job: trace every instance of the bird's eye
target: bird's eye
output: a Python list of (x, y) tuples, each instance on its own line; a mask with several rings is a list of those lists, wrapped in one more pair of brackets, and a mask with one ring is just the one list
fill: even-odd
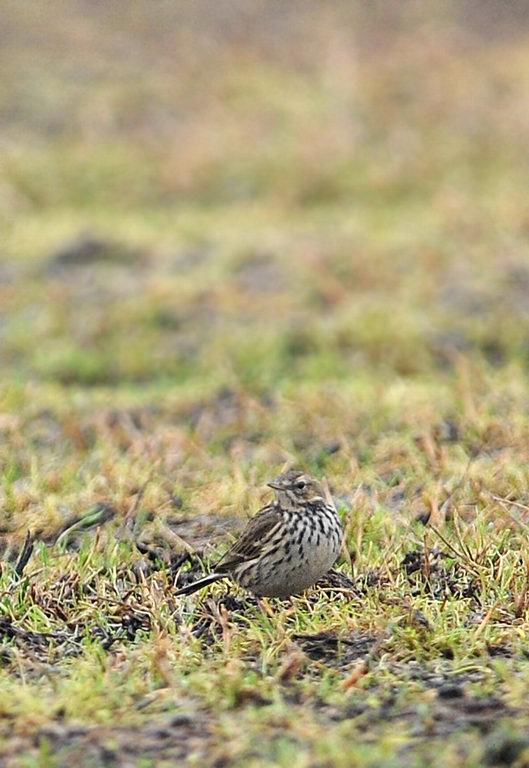
[(299, 480), (301, 481), (296, 482), (296, 488), (300, 490), (302, 490), (304, 489), (306, 485), (305, 481)]

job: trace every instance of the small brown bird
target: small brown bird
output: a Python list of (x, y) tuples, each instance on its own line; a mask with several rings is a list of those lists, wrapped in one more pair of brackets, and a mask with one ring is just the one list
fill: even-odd
[(284, 598), (303, 592), (326, 574), (338, 557), (342, 542), (342, 527), (334, 505), (326, 501), (324, 492), (317, 480), (298, 470), (291, 470), (279, 476), (268, 485), (276, 491), (276, 499), (259, 511), (249, 522), (239, 538), (215, 566), (213, 573), (177, 591), (175, 595), (190, 594), (216, 581), (231, 578), (244, 588), (259, 596), (277, 597)]

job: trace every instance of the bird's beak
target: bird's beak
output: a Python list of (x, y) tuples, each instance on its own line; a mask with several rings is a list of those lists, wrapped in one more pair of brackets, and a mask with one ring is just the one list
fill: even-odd
[(268, 484), (267, 482), (267, 486), (275, 490), (281, 490), (282, 488), (282, 486), (278, 484), (273, 482), (269, 482)]

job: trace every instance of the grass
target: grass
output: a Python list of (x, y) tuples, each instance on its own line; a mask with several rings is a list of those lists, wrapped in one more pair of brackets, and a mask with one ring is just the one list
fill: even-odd
[[(237, 24), (223, 4), (157, 5), (155, 14), (132, 2), (128, 18), (68, 2), (51, 29), (37, 6), (28, 13), (8, 2), (0, 51), (10, 76), (0, 86), (0, 110), (5, 131), (1, 154), (0, 382), (0, 762), (8, 766), (286, 766), (290, 768), (523, 765), (529, 762), (528, 649), (528, 364), (526, 122), (521, 105), (529, 71), (525, 27), (492, 1), (483, 17), (469, 4), (403, 4), (390, 29), (380, 29), (376, 8), (303, 9), (295, 1), (285, 9), (240, 8)], [(327, 479), (347, 529), (347, 551), (336, 576), (290, 603), (256, 600), (225, 584), (189, 598), (174, 598), (175, 585), (203, 570), (267, 498), (264, 483), (288, 461)]]

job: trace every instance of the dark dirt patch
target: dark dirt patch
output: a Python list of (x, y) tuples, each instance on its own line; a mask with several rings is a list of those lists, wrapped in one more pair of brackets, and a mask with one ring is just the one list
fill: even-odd
[(50, 256), (44, 270), (45, 274), (52, 276), (59, 275), (72, 268), (107, 263), (129, 263), (139, 258), (139, 253), (121, 244), (90, 234), (84, 234), (66, 243)]
[[(480, 672), (453, 674), (448, 663), (440, 670), (429, 665), (410, 662), (405, 664), (391, 664), (390, 668), (394, 675), (394, 682), (377, 683), (376, 671), (368, 696), (363, 695), (354, 696), (349, 704), (340, 709), (329, 709), (327, 715), (334, 721), (355, 719), (360, 730), (365, 722), (366, 732), (376, 739), (379, 730), (387, 728), (407, 731), (411, 738), (402, 749), (406, 752), (425, 740), (444, 737), (454, 733), (476, 731), (481, 734), (489, 734), (499, 721), (512, 719), (518, 712), (508, 705), (497, 695), (474, 695), (472, 685), (481, 679)], [(410, 683), (419, 683), (421, 688), (434, 693), (433, 698), (425, 699), (423, 695), (419, 705), (410, 700), (409, 694), (404, 701), (401, 694), (407, 690)], [(354, 640), (361, 655), (366, 648), (369, 652), (369, 638), (360, 636)]]
[(453, 733), (476, 730), (484, 734), (489, 733), (501, 718), (512, 718), (517, 712), (508, 706), (497, 696), (477, 697), (466, 692), (464, 686), (451, 682), (438, 687), (436, 698), (425, 707), (418, 708), (414, 706), (402, 707), (398, 702), (398, 688), (392, 690), (377, 711), (369, 713), (371, 722), (382, 721), (388, 723), (399, 723), (400, 727), (404, 725), (408, 728), (411, 736), (420, 739), (447, 736)]
[(415, 735), (446, 735), (458, 731), (476, 728), (486, 734), (500, 717), (511, 717), (516, 713), (508, 707), (500, 698), (493, 696), (482, 698), (466, 695), (458, 695), (454, 697), (451, 693), (452, 689), (448, 689), (449, 696), (445, 687), (444, 693), (439, 696), (433, 709), (432, 717), (433, 723), (420, 722), (415, 725)]
[[(272, 395), (265, 393), (257, 398), (250, 398), (242, 393), (226, 385), (209, 397), (183, 407), (180, 412), (180, 418), (183, 423), (203, 433), (212, 434), (218, 430), (235, 424), (242, 423), (250, 410), (255, 410), (255, 403), (264, 409), (272, 409), (274, 405), (274, 399)], [(247, 433), (245, 439), (250, 439)]]
[(529, 749), (529, 737), (525, 734), (503, 732), (505, 733), (493, 733), (488, 736), (485, 743), (484, 756), (484, 763), (488, 766), (507, 766), (515, 764), (522, 766), (527, 765), (527, 759), (520, 763), (516, 763), (517, 758), (524, 752)]
[(367, 657), (373, 650), (379, 638), (367, 633), (353, 633), (348, 636), (339, 636), (331, 632), (323, 632), (313, 635), (294, 634), (293, 638), (307, 655), (310, 659), (323, 662), (328, 665), (341, 669), (346, 667), (358, 660)]
[(437, 548), (426, 551), (422, 548), (418, 548), (407, 553), (402, 561), (401, 566), (415, 590), (412, 587), (412, 595), (426, 588), (435, 599), (444, 599), (449, 595), (460, 598), (476, 598), (479, 592), (479, 583), (475, 574), (461, 562), (454, 560), (454, 556)]
[(336, 720), (352, 718), (365, 719), (375, 735), (377, 725), (407, 730), (412, 739), (403, 751), (411, 750), (418, 742), (427, 739), (445, 737), (456, 732), (461, 733), (476, 730), (483, 734), (489, 733), (497, 724), (499, 720), (512, 717), (514, 713), (498, 699), (493, 697), (482, 699), (464, 696), (451, 699), (438, 699), (427, 707), (418, 708), (414, 706), (402, 707), (397, 703), (397, 692), (393, 691), (378, 709), (369, 708), (357, 703), (351, 706), (345, 717), (336, 716)]
[(72, 765), (106, 765), (115, 767), (137, 765), (142, 761), (151, 761), (157, 765), (162, 763), (170, 765), (192, 757), (202, 765), (222, 765), (222, 747), (213, 748), (210, 730), (205, 716), (193, 712), (176, 714), (166, 719), (152, 720), (135, 727), (88, 725), (54, 722), (40, 728), (31, 735), (10, 738), (3, 749), (2, 764), (9, 768), (19, 767), (21, 754), (26, 759), (33, 754), (53, 753), (53, 765), (57, 768), (68, 768)]

